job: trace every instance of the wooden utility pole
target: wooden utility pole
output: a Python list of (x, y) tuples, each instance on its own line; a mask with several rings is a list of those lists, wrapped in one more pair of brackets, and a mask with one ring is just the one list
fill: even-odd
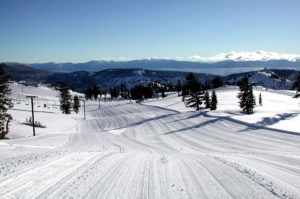
[(33, 102), (33, 98), (36, 98), (36, 96), (26, 96), (26, 98), (30, 98), (31, 100), (32, 115), (32, 120), (33, 132), (33, 136), (35, 136), (35, 130), (34, 115), (34, 109)]

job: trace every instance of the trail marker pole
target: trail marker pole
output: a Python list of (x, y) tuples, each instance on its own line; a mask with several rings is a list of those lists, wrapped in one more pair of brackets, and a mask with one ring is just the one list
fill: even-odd
[(85, 106), (85, 100), (83, 101), (84, 105), (84, 119), (86, 119)]
[(32, 115), (32, 120), (33, 132), (33, 136), (35, 136), (35, 130), (34, 115), (34, 109), (33, 102), (33, 98), (36, 98), (36, 96), (26, 96), (26, 98), (30, 98), (31, 99), (31, 103)]
[(101, 107), (100, 104), (101, 95), (100, 94), (99, 101), (99, 109)]

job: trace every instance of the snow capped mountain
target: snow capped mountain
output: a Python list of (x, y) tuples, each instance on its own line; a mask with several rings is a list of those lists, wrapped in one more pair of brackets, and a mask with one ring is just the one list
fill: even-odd
[(268, 52), (261, 50), (257, 50), (259, 51), (249, 52), (239, 52), (221, 53), (217, 55), (210, 57), (203, 57), (196, 55), (189, 57), (188, 56), (188, 60), (193, 61), (202, 61), (215, 62), (228, 60), (239, 61), (259, 61), (280, 60), (287, 60), (293, 62), (299, 61), (300, 57), (300, 55), (294, 54), (282, 54), (275, 52)]

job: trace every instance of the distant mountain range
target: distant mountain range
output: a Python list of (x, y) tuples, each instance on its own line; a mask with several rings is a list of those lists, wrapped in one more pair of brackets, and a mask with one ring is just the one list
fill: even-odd
[(178, 71), (204, 73), (208, 73), (218, 75), (226, 75), (239, 72), (243, 72), (256, 70), (260, 70), (264, 68), (281, 69), (289, 69), (300, 70), (300, 60), (293, 61), (285, 60), (278, 60), (256, 61), (234, 61), (230, 60), (215, 62), (202, 62), (182, 61), (159, 59), (146, 59), (142, 60), (122, 61), (92, 61), (84, 63), (56, 63), (52, 62), (48, 63), (32, 64), (28, 65), (36, 69), (58, 72), (69, 72), (82, 71), (95, 72), (107, 69), (116, 69), (135, 68), (139, 68), (151, 70), (174, 71)]
[[(28, 83), (34, 83), (38, 82), (43, 83), (54, 85), (60, 82), (67, 83), (69, 87), (73, 87), (79, 91), (95, 84), (102, 88), (108, 89), (108, 88), (119, 85), (122, 83), (126, 84), (128, 88), (130, 88), (138, 84), (148, 84), (148, 82), (158, 82), (163, 83), (172, 82), (174, 85), (179, 80), (184, 81), (186, 76), (189, 72), (167, 71), (159, 71), (140, 69), (137, 68), (133, 69), (110, 69), (102, 70), (97, 72), (79, 71), (68, 73), (48, 71), (33, 68), (28, 66), (28, 65), (16, 63), (2, 63), (0, 66), (6, 70), (6, 75), (15, 81), (24, 81)], [(213, 75), (201, 73), (195, 73), (195, 75), (199, 81), (203, 81), (203, 82), (212, 80), (217, 75)]]
[[(64, 82), (68, 84), (69, 87), (73, 87), (75, 90), (80, 91), (94, 84), (105, 89), (125, 83), (128, 88), (138, 84), (148, 84), (148, 82), (158, 82), (166, 84), (168, 82), (176, 84), (178, 80), (185, 81), (185, 78), (188, 72), (172, 71), (169, 70), (165, 71), (149, 70), (141, 68), (125, 68), (107, 69), (96, 72), (83, 71), (69, 72), (70, 73), (61, 72), (47, 71), (34, 68), (24, 64), (14, 63), (2, 63), (0, 66), (4, 68), (7, 72), (6, 75), (15, 81), (22, 81), (32, 83), (42, 83), (54, 85), (60, 82)], [(221, 76), (204, 73), (194, 73), (198, 80), (202, 82), (209, 81), (216, 77), (219, 77), (228, 84), (234, 84), (241, 79), (245, 75), (249, 76), (250, 81), (256, 84), (267, 88), (280, 89), (291, 89), (292, 83), (298, 72), (294, 70), (286, 69), (263, 69), (263, 70), (232, 74), (225, 76)], [(153, 63), (153, 61), (149, 61), (149, 63)]]

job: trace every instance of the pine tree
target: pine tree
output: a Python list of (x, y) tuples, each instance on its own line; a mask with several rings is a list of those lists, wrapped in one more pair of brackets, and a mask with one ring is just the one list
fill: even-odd
[(179, 97), (182, 90), (182, 88), (181, 81), (179, 80), (177, 81), (176, 90), (178, 94)]
[(210, 110), (216, 110), (217, 108), (217, 103), (218, 103), (216, 94), (215, 90), (213, 90), (211, 98), (210, 106)]
[(244, 76), (241, 81), (238, 82), (238, 85), (240, 89), (240, 92), (238, 93), (238, 97), (240, 100), (239, 105), (240, 103), (240, 108), (242, 108), (244, 112), (248, 113), (246, 114), (251, 114), (253, 113), (254, 105), (256, 104), (255, 102), (255, 98), (253, 94), (252, 84), (251, 86), (248, 82), (248, 77)]
[(106, 103), (107, 95), (107, 91), (103, 89), (102, 91), (101, 91), (104, 96), (104, 99)]
[(187, 90), (185, 85), (183, 85), (182, 88), (182, 92), (181, 93), (182, 97), (182, 101), (185, 102), (185, 98), (187, 94)]
[(95, 100), (97, 100), (99, 93), (100, 95), (100, 90), (94, 83), (92, 90), (92, 95)]
[(220, 77), (215, 77), (212, 81), (212, 88), (217, 88), (222, 86), (223, 84), (222, 79), (221, 81)]
[(92, 87), (88, 87), (88, 88), (84, 90), (85, 98), (87, 100), (91, 100), (93, 96), (93, 91)]
[(210, 99), (209, 94), (206, 90), (204, 97), (204, 100), (205, 108), (208, 109), (210, 108)]
[(187, 90), (185, 102), (186, 106), (194, 108), (196, 108), (196, 110), (200, 110), (200, 105), (203, 103), (204, 93), (202, 85), (196, 79), (193, 73), (190, 73), (186, 78), (186, 85), (185, 85)]
[(251, 114), (255, 111), (253, 111), (254, 109), (255, 104), (256, 106), (255, 98), (253, 93), (253, 89), (251, 85), (250, 88), (247, 101), (246, 100), (246, 105), (245, 110), (247, 114)]
[(61, 84), (60, 89), (59, 87), (60, 95), (60, 109), (62, 112), (62, 113), (66, 114), (70, 114), (71, 110), (71, 106), (72, 104), (71, 100), (72, 100), (69, 88), (64, 84)]
[(80, 107), (80, 103), (79, 99), (77, 95), (75, 95), (73, 99), (73, 107), (72, 107), (74, 112), (77, 114), (79, 111)]
[(125, 83), (121, 83), (120, 86), (120, 93), (121, 97), (126, 98), (130, 97), (129, 96), (129, 92)]
[(161, 88), (161, 94), (162, 98), (165, 98), (166, 96), (165, 91), (166, 93), (166, 86), (164, 84)]
[(111, 99), (117, 98), (116, 99), (119, 97), (120, 93), (120, 91), (118, 87), (112, 87), (114, 88), (110, 88), (109, 93), (110, 91)]
[(300, 97), (300, 72), (298, 72), (298, 76), (296, 77), (294, 82), (293, 85), (293, 89), (296, 89), (296, 93), (294, 97), (295, 98), (296, 98)]
[(259, 105), (262, 106), (262, 96), (260, 92), (259, 97)]
[(9, 131), (9, 127), (8, 129), (9, 124), (12, 119), (12, 116), (9, 114), (7, 112), (9, 106), (12, 106), (11, 100), (8, 96), (11, 94), (11, 90), (9, 87), (8, 83), (8, 79), (4, 77), (5, 71), (1, 66), (0, 69), (0, 139), (6, 138), (5, 137), (6, 135)]

